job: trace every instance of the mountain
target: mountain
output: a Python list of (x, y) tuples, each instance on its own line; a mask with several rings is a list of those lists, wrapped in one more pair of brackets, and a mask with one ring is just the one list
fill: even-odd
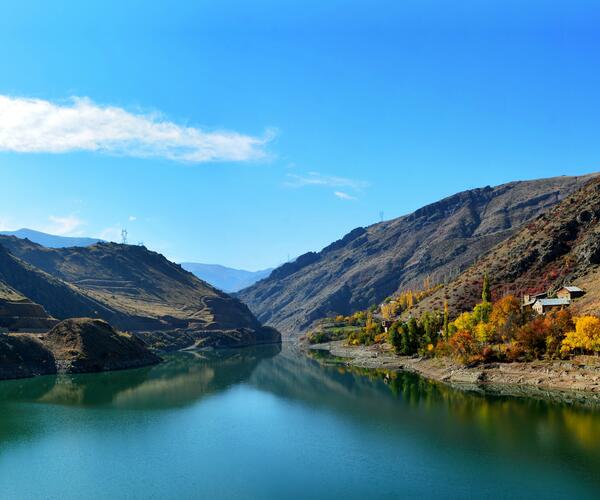
[(89, 246), (103, 241), (104, 240), (84, 237), (69, 237), (53, 235), (25, 228), (23, 228), (16, 231), (0, 231), (0, 235), (9, 236), (14, 236), (18, 238), (31, 240), (30, 241), (46, 247), (52, 248), (79, 247)]
[(230, 268), (219, 265), (195, 263), (180, 263), (184, 269), (188, 271), (217, 288), (228, 293), (233, 293), (250, 286), (259, 281), (267, 277), (271, 273), (272, 269), (268, 269), (255, 272)]
[(200, 341), (203, 345), (240, 345), (278, 341), (278, 333), (261, 325), (244, 304), (209, 285), (157, 253), (140, 246), (121, 245), (112, 243), (101, 243), (86, 247), (47, 248), (27, 240), (9, 236), (0, 236), (0, 282), (7, 295), (12, 291), (43, 307), (52, 318), (63, 319), (74, 317), (102, 318), (118, 329), (137, 332), (156, 347), (167, 349), (183, 347)]
[(348, 314), (380, 302), (388, 296), (405, 289), (422, 289), (425, 279), (432, 283), (444, 283), (452, 280), (493, 247), (511, 236), (520, 228), (570, 195), (586, 183), (592, 176), (564, 177), (514, 182), (494, 187), (487, 187), (465, 191), (424, 207), (408, 215), (364, 228), (358, 228), (319, 252), (310, 252), (274, 270), (269, 277), (238, 293), (238, 297), (247, 304), (262, 322), (274, 326), (286, 334), (300, 334), (317, 319), (338, 314)]
[(492, 295), (494, 299), (509, 293), (517, 296), (555, 290), (566, 284), (574, 284), (588, 292), (573, 304), (578, 313), (597, 313), (600, 306), (600, 178), (595, 178), (553, 208), (533, 219), (508, 239), (496, 246), (464, 272), (437, 292), (418, 304), (417, 309), (410, 312), (418, 315), (422, 310), (440, 308), (446, 295), (450, 309), (454, 314), (470, 308), (480, 300), (482, 279), (487, 272), (492, 284)]

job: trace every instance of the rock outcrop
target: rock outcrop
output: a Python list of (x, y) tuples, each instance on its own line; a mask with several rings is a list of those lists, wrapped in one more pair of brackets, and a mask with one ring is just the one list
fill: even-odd
[(102, 320), (85, 318), (64, 320), (57, 325), (48, 333), (42, 337), (42, 343), (53, 355), (58, 373), (84, 373), (135, 368), (159, 363), (160, 358), (152, 352), (148, 348), (141, 340), (132, 335), (115, 331), (108, 323)]
[(32, 335), (6, 335), (2, 334), (0, 337), (0, 380), (8, 379), (23, 378), (56, 373), (56, 367), (53, 354), (42, 342)]

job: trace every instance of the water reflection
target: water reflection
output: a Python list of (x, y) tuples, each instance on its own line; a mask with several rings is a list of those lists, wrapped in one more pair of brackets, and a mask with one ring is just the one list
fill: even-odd
[(155, 366), (131, 370), (93, 374), (50, 376), (19, 380), (0, 382), (0, 403), (5, 405), (12, 402), (30, 402), (87, 407), (108, 406), (133, 409), (161, 409), (189, 405), (206, 396), (226, 389), (231, 386), (246, 381), (260, 362), (277, 355), (281, 350), (280, 345), (270, 345), (257, 348), (238, 349), (196, 352), (184, 352), (166, 356), (164, 362)]
[(545, 462), (558, 470), (568, 468), (572, 474), (600, 486), (600, 478), (595, 472), (600, 465), (600, 414), (595, 407), (588, 408), (554, 403), (538, 399), (497, 396), (461, 390), (405, 372), (392, 372), (326, 364), (307, 357), (288, 355), (284, 353), (254, 372), (250, 380), (259, 387), (282, 397), (297, 399), (314, 406), (338, 412), (358, 422), (362, 429), (391, 434), (415, 436), (421, 443), (428, 441), (432, 447), (476, 450), (483, 454), (494, 453), (516, 463), (523, 460), (534, 463), (542, 457)]
[(52, 376), (0, 383), (0, 441), (28, 438), (44, 431), (42, 423), (44, 411), (31, 412), (31, 405), (59, 405), (66, 408), (147, 411), (152, 412), (195, 405), (207, 397), (243, 384), (291, 402), (330, 413), (356, 426), (356, 433), (418, 442), (420, 447), (439, 453), (468, 453), (478, 456), (493, 454), (505, 461), (508, 467), (514, 464), (537, 466), (541, 456), (548, 470), (560, 470), (600, 487), (600, 481), (595, 473), (600, 465), (600, 417), (597, 411), (531, 399), (497, 397), (461, 391), (406, 373), (393, 373), (324, 365), (289, 348), (274, 345), (246, 349), (174, 354), (157, 366), (135, 370), (90, 375)]

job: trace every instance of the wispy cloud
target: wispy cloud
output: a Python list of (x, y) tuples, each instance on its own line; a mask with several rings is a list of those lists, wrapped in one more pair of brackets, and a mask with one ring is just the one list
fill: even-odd
[(137, 217), (132, 215), (131, 214), (128, 218), (128, 220), (132, 222), (137, 220)]
[(308, 186), (319, 186), (337, 188), (349, 188), (358, 190), (368, 187), (369, 183), (362, 181), (342, 177), (323, 175), (317, 172), (309, 172), (308, 174), (302, 175), (290, 173), (287, 175), (287, 179), (284, 183), (285, 187), (298, 188)]
[(48, 217), (50, 223), (41, 229), (44, 232), (57, 235), (78, 235), (78, 231), (87, 223), (74, 215), (62, 216), (54, 216), (52, 215)]
[(120, 242), (122, 238), (121, 230), (122, 232), (122, 225), (116, 224), (105, 228), (99, 232), (96, 236), (98, 238), (107, 241)]
[[(284, 185), (289, 188), (318, 187), (328, 188), (333, 190), (333, 195), (341, 200), (350, 201), (355, 201), (359, 198), (355, 195), (369, 186), (369, 182), (337, 176), (324, 175), (317, 172), (310, 172), (307, 174), (302, 174), (288, 173), (285, 180)], [(352, 194), (348, 193), (349, 189)]]
[(136, 114), (119, 107), (98, 105), (88, 98), (72, 98), (68, 103), (59, 104), (39, 99), (19, 98), (0, 95), (0, 150), (23, 153), (63, 153), (75, 151), (94, 151), (126, 156), (147, 158), (154, 157), (177, 161), (196, 163), (212, 161), (244, 161), (260, 159), (266, 156), (265, 145), (273, 138), (273, 132), (268, 132), (262, 137), (250, 136), (231, 131), (219, 131), (207, 132), (197, 128), (180, 125), (166, 120), (159, 114)]
[(337, 197), (338, 198), (343, 200), (354, 201), (358, 199), (356, 197), (344, 192), (340, 191), (335, 191), (333, 195)]

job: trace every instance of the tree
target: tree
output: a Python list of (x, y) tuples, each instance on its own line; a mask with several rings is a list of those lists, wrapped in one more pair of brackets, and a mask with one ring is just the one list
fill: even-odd
[(462, 331), (472, 332), (474, 328), (476, 323), (474, 321), (472, 313), (464, 312), (456, 318), (452, 324), (454, 330), (459, 332)]
[(444, 302), (444, 308), (443, 327), (443, 331), (445, 340), (448, 341), (449, 339), (449, 316), (448, 303), (447, 298)]
[(518, 299), (512, 295), (508, 295), (494, 303), (489, 320), (492, 324), (494, 328), (496, 339), (503, 342), (507, 342), (515, 337), (518, 328), (522, 323), (522, 316), (520, 303)]
[(546, 340), (547, 346), (546, 352), (553, 357), (558, 356), (560, 353), (562, 342), (568, 332), (575, 330), (575, 325), (569, 308), (557, 311), (552, 311), (545, 316), (548, 327), (549, 333)]
[(483, 303), (487, 303), (491, 302), (491, 293), (490, 284), (487, 272), (484, 275), (483, 284), (482, 295), (482, 299)]
[(381, 305), (381, 314), (384, 319), (389, 320), (394, 319), (397, 314), (399, 306), (398, 302), (392, 301), (387, 302)]
[(432, 313), (428, 311), (421, 316), (420, 323), (423, 337), (421, 342), (427, 345), (430, 344), (435, 345), (437, 342), (438, 336), (441, 326), (441, 321), (440, 317), (438, 313)]
[(420, 326), (417, 322), (415, 318), (410, 318), (408, 322), (403, 325), (403, 333), (402, 337), (401, 348), (402, 354), (407, 355), (412, 355), (417, 353), (419, 346), (419, 342), (422, 335), (422, 331)]
[(478, 304), (474, 307), (472, 315), (473, 319), (475, 325), (481, 323), (488, 323), (489, 321), (493, 306), (490, 302), (485, 302)]
[(402, 348), (402, 324), (398, 322), (394, 322), (390, 327), (388, 331), (388, 340), (394, 349), (397, 354), (401, 354)]
[(538, 316), (538, 317), (519, 328), (516, 335), (516, 341), (523, 349), (527, 354), (535, 358), (539, 358), (545, 353), (547, 346), (547, 339), (550, 333), (548, 326), (548, 323), (544, 317)]
[(593, 316), (582, 316), (575, 319), (575, 331), (568, 332), (562, 342), (561, 353), (566, 354), (576, 351), (597, 353), (600, 352), (600, 318)]
[(470, 333), (466, 331), (459, 331), (451, 337), (449, 344), (451, 351), (458, 360), (464, 364), (468, 364), (476, 360), (478, 355), (480, 354), (479, 348), (477, 344)]

